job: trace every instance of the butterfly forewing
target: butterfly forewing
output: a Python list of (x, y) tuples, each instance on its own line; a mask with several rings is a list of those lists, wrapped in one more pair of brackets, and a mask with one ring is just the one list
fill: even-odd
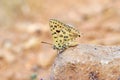
[(59, 50), (63, 50), (68, 47), (69, 47), (71, 42), (72, 42), (78, 37), (80, 37), (80, 35), (78, 31), (73, 27), (65, 24), (59, 21), (54, 19), (50, 19), (49, 23), (51, 32), (52, 34), (53, 41), (55, 49)]

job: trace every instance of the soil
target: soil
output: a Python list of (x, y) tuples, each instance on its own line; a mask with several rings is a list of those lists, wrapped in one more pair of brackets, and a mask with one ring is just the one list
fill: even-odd
[(120, 1), (118, 0), (68, 0), (62, 0), (58, 1), (54, 0), (23, 0), (25, 1), (17, 0), (13, 0), (12, 4), (11, 1), (7, 0), (1, 0), (0, 3), (0, 29), (0, 80), (40, 80), (44, 79), (49, 78), (50, 70), (51, 67), (54, 62), (55, 58), (57, 55), (57, 51), (53, 49), (53, 45), (46, 44), (40, 43), (43, 41), (47, 42), (52, 44), (51, 34), (49, 26), (49, 19), (53, 18), (61, 21), (67, 24), (73, 25), (75, 27), (80, 31), (81, 35), (81, 36), (77, 41), (81, 44), (93, 44), (97, 45), (114, 46), (119, 46), (120, 44), (120, 10), (119, 12), (120, 5)]

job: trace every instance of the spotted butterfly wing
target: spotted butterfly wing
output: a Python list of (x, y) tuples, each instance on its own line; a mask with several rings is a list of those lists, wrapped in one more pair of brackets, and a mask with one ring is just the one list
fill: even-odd
[(67, 25), (55, 19), (50, 19), (49, 23), (51, 32), (52, 34), (53, 41), (54, 47), (54, 49), (56, 49), (60, 51), (63, 51), (67, 48), (71, 46), (73, 46), (77, 44), (75, 43), (74, 45), (74, 40), (78, 37), (80, 37), (80, 34), (78, 30), (77, 30), (73, 27), (69, 25)]

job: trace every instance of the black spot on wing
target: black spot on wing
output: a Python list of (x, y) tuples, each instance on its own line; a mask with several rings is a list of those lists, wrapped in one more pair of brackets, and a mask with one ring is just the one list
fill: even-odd
[(60, 30), (56, 30), (57, 33), (60, 33)]
[(55, 30), (54, 26), (52, 29), (53, 30)]
[(71, 29), (68, 29), (69, 32), (71, 32)]
[(56, 24), (54, 27), (57, 28)]
[(62, 40), (59, 40), (59, 42), (62, 42)]
[(55, 35), (56, 33), (57, 32), (53, 32), (52, 35)]
[(60, 48), (63, 46), (59, 45), (59, 49)]
[(64, 41), (67, 41), (67, 39), (64, 39)]
[(62, 33), (65, 34), (66, 34), (66, 32), (62, 30)]
[(55, 35), (54, 38), (57, 38)]
[(62, 33), (59, 37), (63, 37)]
[(53, 27), (53, 25), (50, 25), (50, 27)]
[(68, 36), (64, 36), (64, 38), (68, 38)]

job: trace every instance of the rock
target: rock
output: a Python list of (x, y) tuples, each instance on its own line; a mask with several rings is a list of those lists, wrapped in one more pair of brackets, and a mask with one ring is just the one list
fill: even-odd
[(77, 46), (69, 48), (65, 51), (57, 56), (56, 60), (55, 60), (54, 64), (51, 69), (50, 80), (119, 80), (120, 78), (120, 46), (99, 46), (93, 45), (81, 44)]

